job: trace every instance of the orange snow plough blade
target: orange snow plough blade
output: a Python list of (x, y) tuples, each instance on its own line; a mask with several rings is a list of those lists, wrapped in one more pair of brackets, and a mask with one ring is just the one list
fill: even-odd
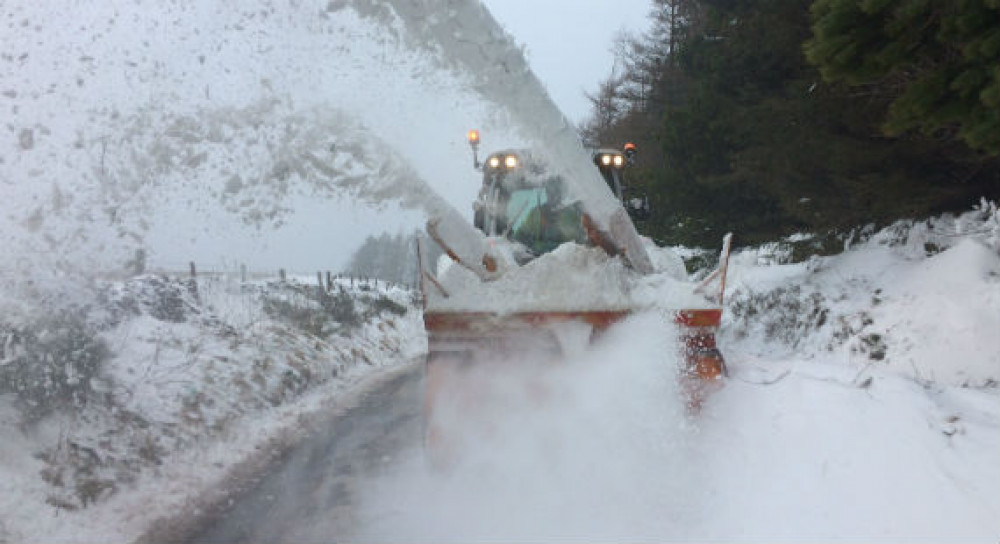
[(720, 379), (728, 375), (724, 359), (716, 344), (715, 334), (720, 325), (722, 309), (703, 309), (701, 310), (683, 310), (677, 313), (675, 321), (680, 327), (684, 353), (684, 366), (681, 377), (689, 410), (695, 412), (699, 410), (707, 395), (722, 385)]
[[(593, 342), (612, 325), (622, 321), (633, 312), (627, 310), (567, 312), (525, 312), (502, 316), (483, 312), (427, 312), (424, 316), (429, 351), (426, 359), (424, 413), (426, 447), (434, 464), (447, 464), (447, 459), (454, 455), (453, 437), (438, 422), (435, 412), (439, 402), (450, 402), (464, 413), (474, 410), (478, 400), (474, 378), (469, 378), (470, 373), (488, 367), (490, 372), (498, 367), (515, 365), (525, 360), (558, 359), (565, 355), (554, 330), (566, 324), (590, 327), (589, 341)], [(689, 411), (697, 411), (707, 395), (721, 384), (721, 378), (727, 374), (724, 359), (716, 346), (715, 337), (721, 318), (721, 309), (695, 309), (677, 311), (673, 320), (678, 327), (683, 365), (679, 372)]]

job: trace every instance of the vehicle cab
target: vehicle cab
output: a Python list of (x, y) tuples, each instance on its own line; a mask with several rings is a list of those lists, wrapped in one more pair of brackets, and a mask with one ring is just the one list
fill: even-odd
[(592, 155), (593, 162), (597, 167), (609, 188), (615, 196), (634, 220), (641, 220), (648, 219), (650, 215), (650, 207), (648, 197), (644, 194), (635, 193), (627, 184), (625, 177), (625, 170), (634, 160), (636, 149), (635, 144), (627, 143), (624, 148), (624, 152), (608, 148), (601, 148), (594, 151)]
[(582, 210), (580, 204), (566, 199), (565, 180), (551, 173), (544, 162), (526, 150), (509, 149), (492, 153), (482, 163), (483, 178), (479, 194), (473, 205), (473, 225), (489, 237), (502, 237), (516, 244), (515, 258), (521, 262), (551, 251), (565, 242), (586, 243), (587, 237), (582, 224)]

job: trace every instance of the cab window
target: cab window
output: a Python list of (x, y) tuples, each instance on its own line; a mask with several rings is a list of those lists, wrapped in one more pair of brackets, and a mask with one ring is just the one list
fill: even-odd
[(510, 225), (509, 238), (522, 244), (530, 251), (537, 255), (551, 251), (565, 242), (583, 242), (586, 236), (582, 226), (580, 208), (576, 205), (559, 205), (551, 200), (544, 187), (515, 190), (510, 195), (506, 207), (506, 223)]

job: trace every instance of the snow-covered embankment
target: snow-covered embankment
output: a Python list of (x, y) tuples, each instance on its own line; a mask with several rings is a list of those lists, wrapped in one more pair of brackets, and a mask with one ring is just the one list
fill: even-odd
[(977, 211), (920, 222), (902, 222), (866, 236), (839, 255), (813, 258), (796, 264), (773, 264), (776, 249), (748, 251), (734, 257), (722, 342), (733, 376), (704, 412), (700, 445), (708, 476), (699, 494), (713, 510), (712, 520), (693, 534), (709, 538), (817, 540), (831, 538), (916, 540), (993, 539), (1000, 533), (1000, 367), (1000, 216), (995, 205), (983, 203)]
[(338, 279), (329, 292), (303, 281), (242, 283), (226, 276), (189, 281), (146, 275), (123, 281), (107, 282), (68, 301), (25, 304), (26, 312), (18, 313), (17, 297), (8, 298), (8, 310), (0, 326), (0, 423), (5, 438), (0, 445), (0, 541), (129, 541), (139, 536), (158, 518), (175, 517), (208, 496), (234, 469), (245, 470), (247, 461), (260, 466), (291, 442), (309, 417), (335, 409), (362, 379), (378, 370), (405, 363), (425, 349), (419, 310), (414, 307), (411, 290)]

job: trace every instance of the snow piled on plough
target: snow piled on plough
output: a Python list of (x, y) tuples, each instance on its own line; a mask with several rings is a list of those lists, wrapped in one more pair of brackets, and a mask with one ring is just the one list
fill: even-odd
[(429, 287), (427, 293), (427, 312), (468, 311), (489, 312), (501, 315), (518, 312), (561, 312), (607, 310), (629, 310), (654, 307), (668, 302), (672, 309), (705, 308), (713, 306), (704, 296), (694, 293), (694, 286), (684, 278), (683, 262), (667, 248), (648, 247), (646, 252), (656, 256), (657, 274), (645, 277), (627, 266), (621, 259), (610, 257), (600, 248), (568, 243), (520, 267), (514, 265), (496, 280), (483, 281), (473, 272), (442, 257), (437, 278), (441, 288)]

